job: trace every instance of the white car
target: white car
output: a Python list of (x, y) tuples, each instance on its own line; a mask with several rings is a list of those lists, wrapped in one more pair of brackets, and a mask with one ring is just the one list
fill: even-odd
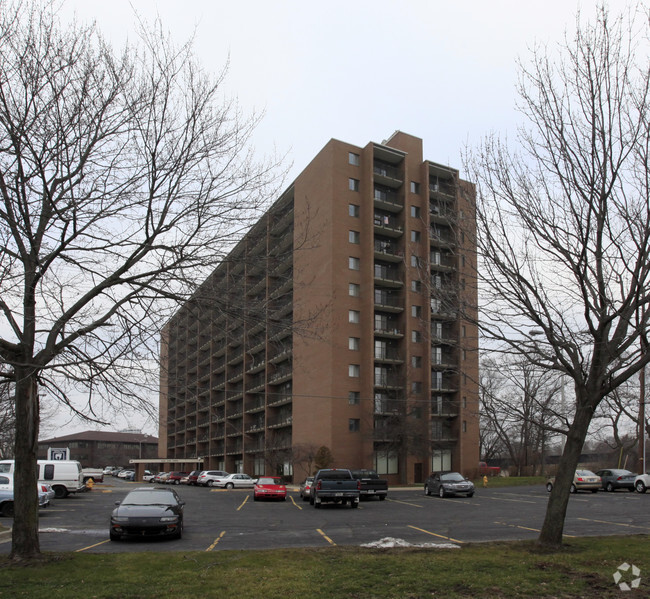
[(153, 477), (154, 479), (155, 474), (148, 470), (145, 470), (142, 479), (145, 482), (153, 482)]
[(257, 479), (254, 479), (246, 474), (229, 474), (226, 476), (212, 480), (212, 486), (229, 489), (238, 488), (253, 488)]
[(645, 493), (648, 488), (650, 488), (650, 473), (643, 474), (637, 475), (634, 481), (634, 486), (635, 490), (639, 493)]
[[(46, 506), (49, 501), (55, 497), (55, 493), (51, 485), (44, 483), (39, 482), (37, 485), (39, 496), (45, 495), (47, 499), (47, 503), (43, 503), (41, 500), (41, 506)], [(4, 474), (0, 474), (0, 490), (13, 491), (14, 487), (13, 481), (13, 477)]]
[(208, 471), (201, 471), (197, 479), (197, 485), (204, 486), (214, 486), (215, 482), (230, 475), (226, 471), (212, 470)]

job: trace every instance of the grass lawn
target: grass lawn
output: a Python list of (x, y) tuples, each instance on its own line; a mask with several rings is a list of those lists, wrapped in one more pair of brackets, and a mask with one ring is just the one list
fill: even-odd
[[(182, 599), (234, 597), (238, 599), (279, 598), (432, 598), (519, 598), (523, 597), (570, 598), (650, 597), (650, 535), (572, 539), (558, 552), (542, 552), (531, 542), (469, 544), (457, 549), (367, 549), (356, 547), (341, 547), (321, 549), (289, 549), (262, 551), (181, 552), (99, 554), (45, 554), (43, 563), (33, 566), (9, 566), (6, 557), (0, 558), (0, 598), (96, 599)], [(641, 567), (641, 587), (635, 591), (624, 594), (614, 582), (613, 575), (623, 562)], [(629, 571), (623, 580), (631, 583)]]

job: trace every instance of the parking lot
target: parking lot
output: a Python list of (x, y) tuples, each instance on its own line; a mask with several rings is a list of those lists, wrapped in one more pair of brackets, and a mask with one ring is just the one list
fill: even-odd
[[(299, 498), (297, 487), (290, 486), (286, 502), (252, 502), (252, 490), (227, 490), (180, 486), (175, 487), (185, 502), (185, 524), (183, 538), (179, 540), (136, 539), (110, 543), (108, 538), (109, 518), (115, 502), (121, 500), (131, 488), (147, 485), (108, 477), (105, 483), (96, 485), (91, 492), (54, 500), (49, 508), (40, 510), (40, 541), (42, 551), (81, 551), (97, 553), (143, 551), (208, 551), (368, 544), (389, 538), (417, 545), (428, 543), (462, 543), (536, 538), (543, 521), (548, 494), (543, 486), (477, 489), (474, 498), (451, 498), (427, 497), (420, 488), (390, 490), (387, 501), (364, 501), (356, 511), (347, 506), (327, 505), (317, 510)], [(650, 494), (619, 492), (582, 493), (571, 496), (565, 525), (566, 536), (649, 534), (650, 530), (647, 514), (650, 506)], [(0, 552), (9, 553), (10, 537), (6, 536), (0, 540)], [(4, 517), (0, 522), (6, 526), (12, 521)]]

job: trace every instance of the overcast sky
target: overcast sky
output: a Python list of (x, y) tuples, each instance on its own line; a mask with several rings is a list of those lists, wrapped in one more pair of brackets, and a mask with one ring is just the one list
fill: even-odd
[[(292, 165), (287, 186), (332, 137), (361, 146), (388, 138), (397, 129), (423, 138), (425, 159), (461, 168), (461, 152), (466, 145), (475, 145), (490, 131), (513, 137), (521, 117), (515, 109), (517, 58), (527, 63), (530, 49), (536, 43), (555, 45), (575, 31), (576, 13), (580, 8), (583, 18), (594, 18), (596, 0), (547, 0), (543, 3), (517, 0), (458, 0), (454, 2), (435, 0), (332, 0), (328, 2), (251, 0), (238, 2), (215, 0), (115, 0), (107, 1), (67, 0), (62, 12), (63, 17), (96, 22), (102, 31), (116, 46), (135, 36), (134, 4), (141, 17), (151, 22), (157, 15), (178, 44), (194, 36), (195, 53), (206, 70), (218, 73), (228, 61), (227, 94), (237, 97), (244, 112), (262, 111), (266, 114), (255, 135), (255, 148), (261, 155), (278, 150)], [(145, 432), (156, 433), (155, 424), (131, 414), (115, 420), (116, 428), (145, 425)], [(87, 424), (70, 423), (62, 433), (89, 428)]]

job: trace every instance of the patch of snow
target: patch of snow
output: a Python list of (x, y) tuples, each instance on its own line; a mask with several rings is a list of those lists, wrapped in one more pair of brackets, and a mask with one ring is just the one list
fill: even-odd
[(384, 548), (407, 547), (429, 548), (444, 549), (460, 549), (458, 545), (450, 543), (423, 543), (413, 544), (401, 539), (390, 537), (385, 537), (380, 540), (360, 545), (361, 547), (374, 548)]

